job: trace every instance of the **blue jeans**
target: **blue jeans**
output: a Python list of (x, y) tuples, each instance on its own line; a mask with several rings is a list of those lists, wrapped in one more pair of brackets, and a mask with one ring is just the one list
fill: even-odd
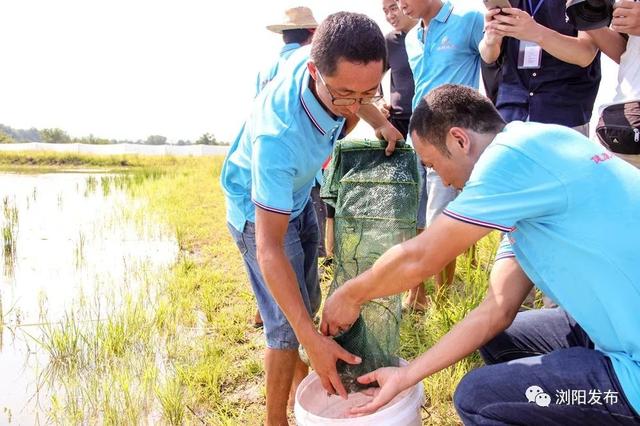
[[(228, 223), (228, 228), (242, 255), (244, 262), (263, 322), (267, 348), (272, 349), (289, 350), (298, 348), (299, 343), (291, 326), (272, 295), (263, 277), (257, 260), (255, 230), (255, 224), (251, 222), (246, 222), (243, 232), (240, 232)], [(310, 200), (301, 214), (289, 223), (284, 242), (284, 249), (296, 275), (299, 289), (306, 308), (310, 315), (315, 315), (319, 308), (321, 300), (321, 293), (318, 280), (318, 260), (319, 229), (313, 204)]]
[(454, 396), (454, 405), (465, 425), (640, 425), (640, 418), (627, 401), (608, 357), (594, 349), (593, 342), (580, 326), (561, 308), (528, 311), (519, 313), (510, 327), (491, 341), (479, 351), (488, 365), (469, 372), (460, 382)]

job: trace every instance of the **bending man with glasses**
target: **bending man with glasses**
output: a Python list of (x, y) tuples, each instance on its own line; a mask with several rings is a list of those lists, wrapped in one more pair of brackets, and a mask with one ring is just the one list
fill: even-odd
[(317, 172), (331, 152), (334, 142), (361, 117), (374, 127), (377, 136), (388, 141), (387, 155), (391, 154), (401, 135), (372, 104), (379, 98), (377, 91), (385, 68), (386, 51), (384, 38), (376, 23), (364, 15), (340, 12), (328, 17), (317, 29), (310, 50), (304, 46), (292, 55), (285, 66), (254, 101), (251, 113), (232, 145), (222, 169), (221, 182), (226, 198), (228, 227), (242, 255), (263, 320), (267, 347), (265, 357), (266, 385), (266, 425), (287, 424), (287, 402), (308, 370), (298, 356), (299, 342), (303, 345), (312, 365), (327, 391), (346, 397), (346, 392), (336, 372), (337, 359), (356, 364), (359, 359), (342, 348), (330, 338), (319, 333), (313, 321), (321, 300), (317, 269), (317, 252), (319, 233), (316, 217), (309, 195)]

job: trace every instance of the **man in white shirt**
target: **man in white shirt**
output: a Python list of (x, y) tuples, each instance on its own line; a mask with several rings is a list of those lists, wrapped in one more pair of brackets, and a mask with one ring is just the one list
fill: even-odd
[[(604, 28), (588, 31), (588, 33), (600, 50), (620, 65), (618, 75), (618, 83), (615, 96), (612, 102), (601, 107), (601, 114), (605, 108), (618, 105), (623, 106), (624, 113), (636, 135), (640, 136), (640, 130), (630, 122), (640, 123), (640, 2), (624, 0), (615, 4), (612, 22), (610, 28)], [(640, 168), (640, 154), (625, 154), (617, 153), (617, 155), (634, 165)], [(611, 149), (616, 153), (616, 148), (608, 144)], [(636, 137), (637, 142), (640, 146), (640, 137)], [(598, 127), (603, 124), (603, 116)]]

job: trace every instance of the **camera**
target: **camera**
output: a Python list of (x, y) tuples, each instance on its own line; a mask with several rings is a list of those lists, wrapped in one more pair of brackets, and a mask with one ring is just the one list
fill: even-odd
[(566, 5), (566, 14), (569, 22), (573, 24), (578, 30), (591, 30), (599, 28), (608, 27), (611, 22), (613, 15), (613, 6), (616, 0), (567, 0)]

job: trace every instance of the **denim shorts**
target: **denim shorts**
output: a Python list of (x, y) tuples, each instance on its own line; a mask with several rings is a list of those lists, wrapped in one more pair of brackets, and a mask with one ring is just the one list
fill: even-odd
[(431, 224), (438, 214), (442, 212), (452, 200), (456, 198), (458, 191), (451, 187), (444, 186), (440, 177), (433, 168), (428, 168), (421, 165), (419, 167), (421, 179), (417, 223), (416, 228), (423, 229), (427, 227)]
[[(228, 223), (228, 228), (241, 253), (264, 325), (264, 330), (267, 347), (271, 349), (287, 350), (298, 349), (299, 343), (291, 326), (272, 295), (263, 277), (257, 260), (255, 230), (255, 224), (247, 221), (242, 233)], [(297, 277), (298, 287), (307, 310), (312, 317), (316, 314), (321, 302), (321, 293), (318, 278), (318, 258), (317, 254), (320, 237), (316, 214), (311, 200), (301, 214), (290, 222), (285, 236), (284, 247), (285, 253), (291, 264)]]

